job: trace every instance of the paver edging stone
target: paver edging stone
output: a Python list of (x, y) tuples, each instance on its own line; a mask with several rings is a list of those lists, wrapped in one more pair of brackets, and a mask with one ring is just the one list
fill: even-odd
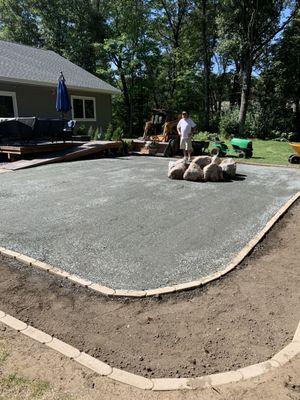
[(113, 370), (113, 368), (107, 364), (91, 356), (84, 352), (81, 352), (81, 354), (73, 360), (75, 361), (86, 367), (103, 376), (107, 376), (111, 374)]
[(295, 332), (292, 342), (299, 342), (300, 344), (300, 322)]
[[(285, 347), (279, 352), (272, 357), (271, 361), (275, 361), (281, 366), (285, 364), (298, 354), (300, 354), (300, 342), (293, 342), (293, 341)], [(300, 325), (300, 323), (298, 327), (299, 329)]]
[(17, 331), (20, 332), (26, 329), (28, 326), (27, 324), (16, 318), (7, 314), (6, 314), (2, 317), (1, 318), (1, 323), (3, 323), (8, 326)]
[(149, 390), (153, 389), (153, 381), (147, 378), (128, 372), (127, 371), (112, 367), (112, 372), (108, 377), (119, 382), (123, 383), (145, 390)]
[(53, 337), (52, 341), (48, 342), (50, 343), (45, 343), (46, 346), (55, 350), (63, 354), (69, 358), (75, 359), (80, 356), (81, 352), (76, 348), (54, 337)]
[(250, 379), (271, 371), (271, 370), (280, 366), (280, 364), (272, 359), (260, 363), (251, 365), (237, 370), (242, 376), (243, 380)]
[(23, 334), (43, 344), (47, 344), (51, 342), (53, 339), (53, 337), (46, 333), (37, 329), (32, 326), (27, 326), (27, 328), (22, 331)]
[[(122, 370), (112, 367), (66, 343), (54, 337), (50, 342), (45, 343), (40, 338), (51, 337), (46, 333), (36, 329), (0, 310), (0, 322), (52, 349), (62, 354), (99, 374), (119, 382), (127, 384), (143, 390), (164, 391), (194, 389), (202, 389), (236, 382), (252, 378), (261, 375), (281, 366), (300, 353), (300, 343), (293, 341), (270, 359), (261, 363), (248, 366), (235, 371), (231, 371), (193, 378), (154, 378), (150, 379)], [(295, 332), (300, 331), (300, 321)]]

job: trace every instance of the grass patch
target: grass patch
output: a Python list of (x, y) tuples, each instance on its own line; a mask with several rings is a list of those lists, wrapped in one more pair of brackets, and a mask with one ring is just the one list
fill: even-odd
[(288, 142), (270, 141), (266, 141), (255, 139), (253, 141), (253, 156), (250, 160), (254, 162), (275, 165), (275, 164), (288, 166), (293, 167), (299, 167), (298, 165), (290, 164), (288, 161), (288, 157), (294, 152), (291, 146)]
[(4, 392), (6, 396), (14, 393), (14, 399), (35, 399), (41, 397), (45, 392), (49, 390), (50, 386), (47, 382), (39, 380), (32, 380), (19, 376), (16, 374), (10, 374), (0, 379), (0, 393)]
[[(300, 168), (300, 164), (290, 164), (288, 161), (288, 157), (292, 154), (296, 154), (291, 146), (288, 142), (282, 142), (278, 141), (266, 140), (252, 139), (253, 151), (253, 157), (248, 159), (239, 158), (237, 154), (233, 150), (229, 140), (225, 140), (221, 138), (219, 139), (224, 141), (228, 147), (230, 151), (226, 156), (237, 159), (242, 163), (247, 163), (273, 165), (279, 165), (286, 166), (294, 168)], [(194, 140), (208, 140), (202, 135), (198, 134), (194, 136)], [(208, 152), (215, 146), (213, 140), (211, 140), (209, 145)], [(122, 139), (128, 143), (131, 143), (132, 139)]]
[(0, 366), (4, 363), (8, 356), (9, 355), (5, 350), (1, 349), (0, 350)]
[(13, 373), (0, 378), (0, 400), (65, 400), (69, 400), (71, 399), (68, 395), (59, 393), (53, 391), (48, 382), (41, 380), (36, 379), (32, 380), (18, 375), (19, 374)]
[[(293, 149), (288, 142), (271, 141), (267, 141), (256, 139), (252, 139), (253, 151), (253, 157), (248, 159), (239, 158), (239, 162), (252, 163), (271, 165), (279, 165), (292, 167), (299, 168), (300, 166), (299, 164), (291, 164), (287, 161), (289, 156), (294, 153)], [(235, 158), (238, 158), (238, 155), (232, 151), (229, 152), (228, 156)], [(232, 147), (230, 144), (230, 140), (225, 140), (225, 142), (231, 151)], [(213, 148), (213, 142), (210, 142), (209, 150)]]

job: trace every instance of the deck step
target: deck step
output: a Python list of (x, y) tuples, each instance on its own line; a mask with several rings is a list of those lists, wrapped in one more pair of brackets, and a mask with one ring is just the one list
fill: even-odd
[(76, 146), (62, 150), (54, 152), (41, 154), (39, 155), (35, 154), (36, 158), (28, 160), (29, 159), (24, 159), (7, 163), (1, 167), (7, 170), (16, 170), (33, 167), (50, 163), (70, 161), (84, 157), (93, 154), (102, 152), (106, 150), (117, 149), (121, 149), (122, 143), (118, 141), (114, 142), (108, 141), (89, 142), (80, 146)]

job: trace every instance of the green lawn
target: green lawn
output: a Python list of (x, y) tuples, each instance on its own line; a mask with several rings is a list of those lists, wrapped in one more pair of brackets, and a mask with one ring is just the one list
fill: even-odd
[[(254, 139), (252, 140), (253, 148), (253, 157), (248, 159), (239, 158), (239, 162), (263, 164), (278, 165), (282, 165), (296, 168), (300, 168), (300, 164), (291, 164), (287, 161), (290, 154), (295, 154), (291, 146), (288, 142), (268, 141)], [(230, 141), (225, 141), (230, 150), (231, 148)], [(233, 153), (229, 155), (237, 158), (238, 156)], [(213, 148), (213, 142), (211, 142), (209, 148), (209, 149)]]
[[(236, 159), (242, 163), (246, 163), (274, 165), (279, 165), (286, 166), (294, 168), (300, 168), (300, 164), (290, 164), (288, 161), (288, 157), (292, 154), (296, 154), (291, 146), (288, 142), (281, 142), (277, 141), (253, 139), (252, 141), (253, 147), (253, 157), (245, 159), (239, 157), (234, 151), (230, 151), (227, 157), (231, 157)], [(194, 138), (196, 140), (207, 140), (200, 135), (195, 135)], [(224, 140), (228, 147), (232, 150), (232, 146), (230, 144), (230, 140)], [(208, 150), (209, 152), (213, 147), (213, 141), (211, 141)], [(134, 139), (123, 139), (129, 143)]]

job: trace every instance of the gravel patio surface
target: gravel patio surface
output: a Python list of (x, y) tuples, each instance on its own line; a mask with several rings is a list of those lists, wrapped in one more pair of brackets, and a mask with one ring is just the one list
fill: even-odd
[(0, 242), (2, 246), (43, 261), (85, 278), (116, 289), (149, 289), (191, 281), (223, 269), (242, 248), (258, 233), (278, 210), (300, 187), (300, 171), (295, 169), (244, 165), (239, 164), (237, 170), (240, 179), (230, 182), (202, 183), (168, 180), (167, 175), (168, 159), (147, 157), (125, 157), (119, 158), (77, 161), (71, 163), (55, 164), (0, 175), (1, 221)]

